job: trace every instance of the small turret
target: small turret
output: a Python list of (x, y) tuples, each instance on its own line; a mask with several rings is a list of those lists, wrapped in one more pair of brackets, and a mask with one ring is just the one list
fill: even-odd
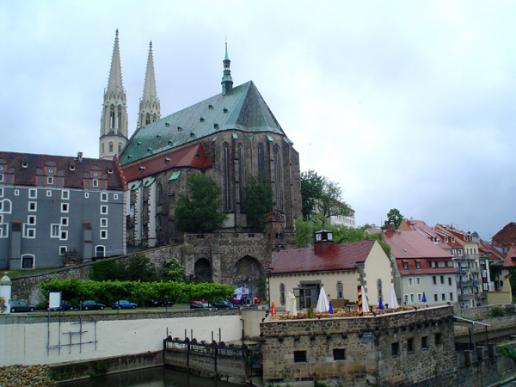
[(230, 66), (231, 62), (228, 55), (227, 44), (227, 42), (225, 42), (225, 56), (223, 62), (223, 75), (221, 83), (222, 85), (222, 95), (226, 95), (229, 91), (230, 92), (233, 86), (233, 82), (232, 80)]

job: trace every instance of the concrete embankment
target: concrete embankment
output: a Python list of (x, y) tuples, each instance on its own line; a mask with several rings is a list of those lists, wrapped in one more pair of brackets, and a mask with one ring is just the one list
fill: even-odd
[(50, 318), (18, 315), (0, 316), (0, 336), (2, 340), (2, 349), (0, 353), (0, 366), (4, 366), (20, 364), (29, 365), (43, 364), (54, 365), (65, 362), (79, 362), (151, 352), (163, 351), (163, 339), (169, 335), (176, 337), (192, 336), (200, 340), (211, 341), (213, 337), (220, 340), (228, 342), (240, 340), (242, 336), (243, 320), (239, 310), (220, 310), (218, 311), (179, 311), (164, 313), (143, 313), (88, 315), (59, 317), (54, 315)]

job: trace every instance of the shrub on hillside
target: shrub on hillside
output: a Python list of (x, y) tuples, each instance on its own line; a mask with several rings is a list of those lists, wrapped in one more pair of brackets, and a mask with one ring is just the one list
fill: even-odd
[(217, 300), (226, 298), (232, 295), (234, 289), (228, 285), (213, 283), (154, 282), (124, 281), (98, 281), (88, 280), (84, 281), (75, 279), (51, 279), (40, 284), (40, 288), (44, 299), (48, 299), (48, 293), (51, 291), (61, 291), (63, 299), (70, 300), (73, 304), (78, 304), (81, 300), (92, 299), (105, 304), (110, 305), (115, 301), (121, 299), (129, 299), (141, 305), (145, 304), (151, 300), (167, 300), (176, 303), (187, 303), (193, 299), (200, 299)]
[(125, 281), (155, 281), (159, 278), (153, 265), (146, 256), (137, 254), (128, 258), (127, 260), (101, 260), (97, 261), (93, 264), (90, 279), (98, 281), (118, 280)]

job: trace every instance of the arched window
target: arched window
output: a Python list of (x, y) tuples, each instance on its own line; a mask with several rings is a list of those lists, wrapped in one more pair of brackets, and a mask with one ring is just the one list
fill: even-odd
[(224, 210), (228, 212), (231, 208), (231, 197), (230, 193), (231, 189), (230, 178), (230, 153), (229, 144), (225, 142), (223, 145), (223, 168), (224, 190)]
[(245, 164), (243, 144), (238, 144), (238, 155), (239, 165), (238, 163), (239, 169), (238, 171), (239, 183), (240, 209), (240, 213), (245, 213)]
[(109, 142), (109, 152), (113, 152), (113, 142)]
[(282, 183), (281, 170), (280, 154), (279, 150), (279, 146), (276, 144), (273, 149), (274, 157), (274, 170), (275, 192), (275, 204), (277, 209), (282, 209), (283, 207)]
[(285, 290), (285, 286), (282, 282), (280, 285), (280, 303), (281, 305), (285, 305), (286, 301)]
[[(379, 299), (381, 296), (382, 300), (383, 302), (384, 300), (383, 301), (382, 288), (382, 281), (381, 279), (377, 279), (377, 292)], [(379, 303), (379, 300), (378, 301)]]
[(123, 128), (122, 127), (122, 107), (120, 106), (118, 106), (118, 116), (117, 129)]
[(99, 245), (95, 247), (95, 257), (97, 258), (101, 258), (105, 257), (105, 246), (101, 245)]
[(145, 125), (148, 125), (151, 121), (150, 115), (148, 112), (146, 115)]
[(153, 116), (153, 122), (156, 122), (157, 120), (157, 116), (155, 113)]
[(115, 127), (115, 114), (114, 105), (111, 105), (110, 108), (110, 116), (109, 127), (112, 129), (116, 128)]
[(24, 269), (33, 269), (34, 267), (35, 260), (35, 256), (31, 254), (25, 254), (21, 256), (21, 268)]
[(121, 142), (119, 142), (118, 145), (118, 154), (120, 155), (122, 152), (122, 146), (123, 146)]
[(264, 144), (259, 142), (258, 147), (258, 173), (259, 177), (264, 178), (265, 176), (265, 153)]
[(336, 286), (337, 296), (338, 299), (342, 299), (343, 297), (343, 285), (342, 281), (338, 281)]
[(101, 145), (101, 153), (104, 153), (105, 151), (105, 147), (103, 142)]

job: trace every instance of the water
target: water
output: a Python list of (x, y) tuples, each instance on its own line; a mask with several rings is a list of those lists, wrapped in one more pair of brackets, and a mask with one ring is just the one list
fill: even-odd
[(234, 387), (238, 385), (217, 381), (213, 379), (202, 378), (162, 367), (153, 368), (102, 377), (62, 384), (59, 386), (74, 387), (165, 387)]

